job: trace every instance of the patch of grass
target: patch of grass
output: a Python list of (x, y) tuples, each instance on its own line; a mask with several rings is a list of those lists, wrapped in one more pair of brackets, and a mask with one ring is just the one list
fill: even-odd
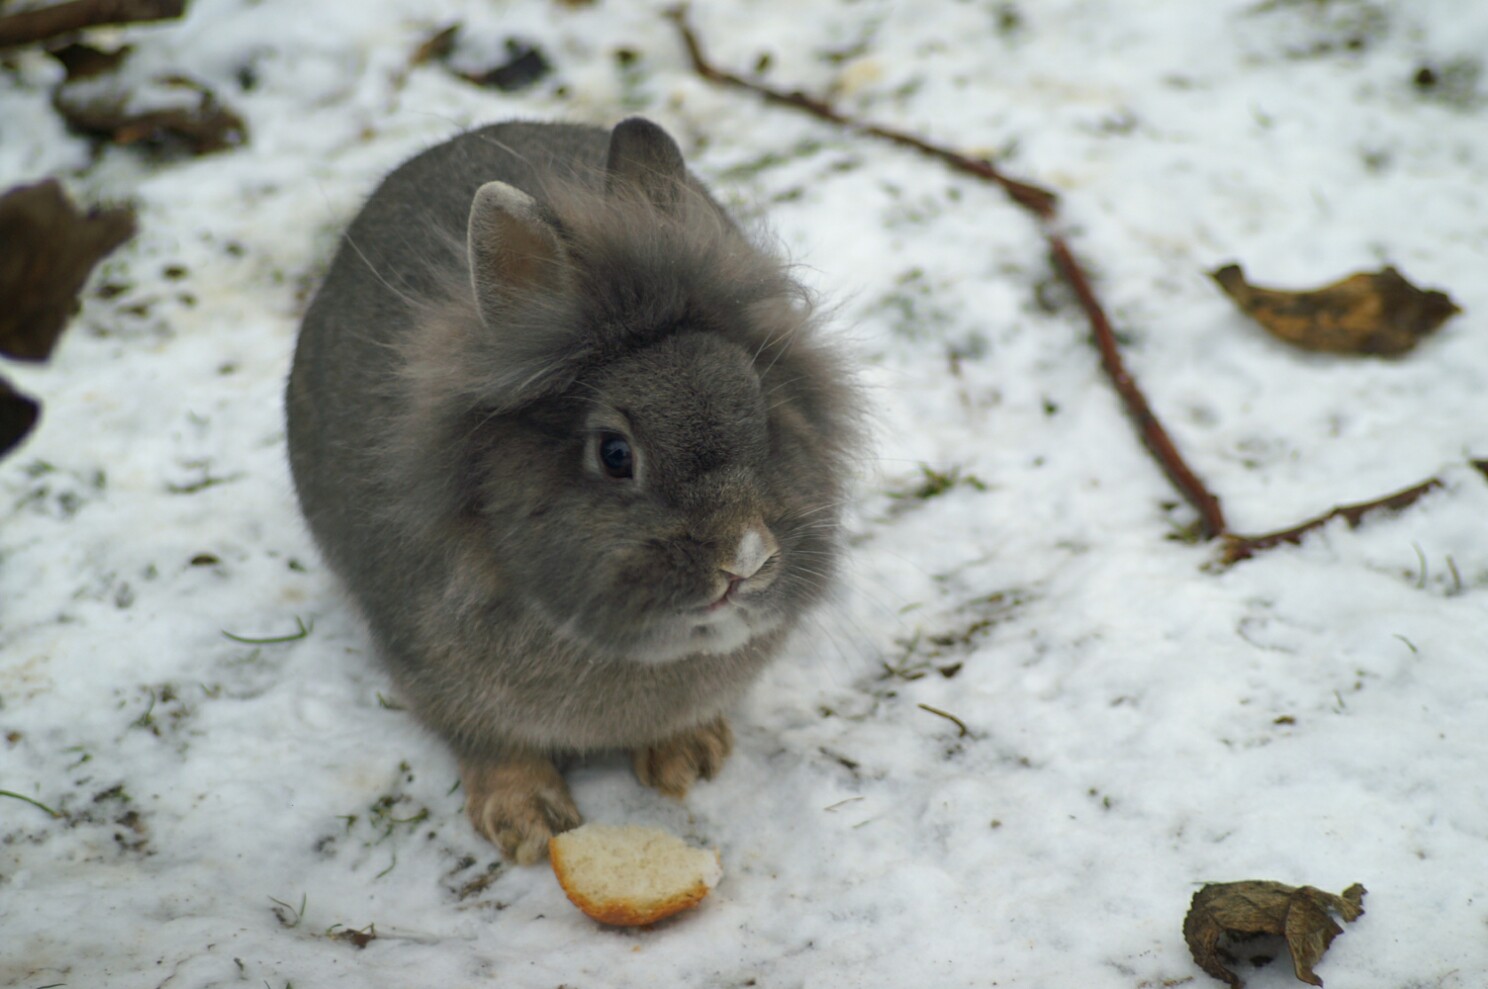
[(65, 816), (60, 812), (37, 800), (15, 792), (7, 790), (0, 790), (0, 797), (16, 799), (31, 805), (39, 809), (55, 819), (59, 819)]
[(273, 897), (268, 897), (274, 905), (272, 911), (284, 929), (296, 929), (303, 921), (308, 898), (306, 894), (302, 894), (302, 898), (298, 908), (286, 902)]
[(397, 777), (388, 788), (360, 813), (338, 815), (336, 819), (344, 824), (342, 833), (323, 836), (315, 845), (316, 851), (326, 856), (334, 855), (338, 846), (359, 844), (368, 853), (382, 846), (391, 846), (391, 862), (377, 874), (377, 879), (389, 873), (397, 864), (399, 847), (432, 817), (431, 811), (402, 790), (403, 786), (414, 782), (415, 776), (407, 761), (398, 765)]
[(193, 713), (172, 683), (165, 683), (157, 686), (144, 686), (139, 689), (147, 694), (148, 700), (144, 711), (131, 722), (129, 727), (144, 730), (158, 738), (164, 738), (167, 732), (176, 733)]
[(896, 277), (893, 285), (874, 304), (874, 309), (883, 311), (890, 330), (903, 338), (916, 341), (929, 338), (940, 340), (950, 335), (949, 329), (954, 322), (953, 313), (938, 302), (943, 296), (929, 278), (924, 268), (916, 266), (905, 270)]
[(944, 662), (946, 658), (973, 652), (980, 640), (997, 626), (1011, 620), (1033, 595), (1019, 587), (973, 598), (955, 610), (960, 613), (969, 615), (969, 622), (931, 633), (919, 628), (907, 639), (899, 640), (903, 651), (895, 662), (883, 661), (881, 680), (895, 679), (912, 682), (935, 672), (948, 679), (955, 678), (965, 666), (964, 661)]
[(970, 487), (979, 492), (985, 492), (988, 486), (974, 474), (962, 475), (959, 467), (953, 466), (949, 472), (937, 472), (927, 466), (922, 466), (923, 482), (913, 493), (914, 497), (924, 500), (941, 494), (959, 485)]
[(988, 490), (986, 483), (974, 474), (967, 473), (963, 474), (960, 466), (954, 465), (947, 470), (938, 470), (928, 465), (920, 465), (919, 477), (902, 488), (886, 492), (891, 499), (903, 502), (925, 501), (939, 496), (957, 487), (968, 487), (979, 492)]
[(242, 479), (245, 475), (241, 472), (228, 475), (214, 475), (209, 473), (205, 466), (201, 466), (202, 476), (196, 480), (184, 483), (168, 483), (165, 489), (169, 494), (184, 495), (195, 494), (213, 487), (235, 482)]
[(300, 617), (296, 616), (297, 632), (285, 635), (259, 638), (243, 636), (224, 630), (221, 634), (229, 640), (244, 644), (256, 645), (279, 644), (297, 641), (307, 638), (313, 629), (313, 621), (307, 625)]
[(28, 479), (36, 482), (12, 504), (12, 512), (18, 512), (24, 509), (63, 519), (72, 518), (91, 501), (102, 495), (107, 487), (107, 474), (101, 469), (62, 469), (45, 460), (35, 460), (22, 469), (22, 474)]
[[(486, 868), (473, 877), (458, 884), (447, 887), (457, 900), (462, 902), (479, 895), (492, 885), (504, 872), (503, 864), (499, 861), (493, 861)], [(498, 905), (499, 910), (503, 905)]]
[(820, 140), (806, 139), (798, 142), (786, 151), (769, 151), (723, 170), (717, 174), (717, 180), (722, 183), (737, 182), (741, 180), (753, 178), (761, 173), (788, 163), (808, 158), (820, 152), (824, 146)]

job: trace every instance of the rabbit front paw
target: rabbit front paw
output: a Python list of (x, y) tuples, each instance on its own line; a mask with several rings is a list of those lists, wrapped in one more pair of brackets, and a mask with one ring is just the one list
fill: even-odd
[(460, 759), (460, 775), (466, 798), (466, 812), (475, 829), (499, 848), (505, 857), (523, 865), (535, 863), (546, 856), (548, 840), (552, 835), (579, 826), (582, 818), (562, 777), (551, 761), (541, 756), (519, 755), (496, 760)]
[(733, 735), (727, 720), (721, 717), (715, 720), (684, 731), (652, 746), (635, 749), (632, 754), (635, 774), (642, 783), (670, 796), (682, 798), (695, 781), (712, 779), (721, 769), (732, 749)]

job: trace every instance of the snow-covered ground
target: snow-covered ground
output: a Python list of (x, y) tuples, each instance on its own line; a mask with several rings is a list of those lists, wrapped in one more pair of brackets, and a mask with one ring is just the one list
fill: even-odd
[[(133, 202), (141, 233), (102, 266), (51, 364), (3, 371), (45, 404), (43, 425), (0, 466), (0, 786), (62, 813), (0, 797), (0, 984), (19, 987), (392, 986), (744, 987), (1218, 985), (1191, 962), (1179, 928), (1201, 883), (1260, 878), (1371, 892), (1318, 969), (1330, 987), (1483, 987), (1488, 962), (1488, 482), (1464, 463), (1488, 448), (1488, 6), (1456, 0), (1068, 0), (914, 3), (789, 0), (699, 4), (693, 18), (719, 63), (832, 97), (844, 108), (981, 154), (1061, 192), (1069, 234), (1119, 325), (1132, 369), (1241, 532), (1272, 529), (1442, 473), (1448, 483), (1411, 508), (1214, 571), (1215, 548), (1171, 538), (1193, 520), (1134, 437), (1032, 223), (996, 190), (916, 156), (698, 80), (659, 7), (638, 3), (196, 0), (184, 22), (124, 30), (139, 72), (195, 75), (246, 118), (250, 141), (229, 153), (159, 163), (132, 149), (93, 150), (58, 124), (47, 93), (61, 70), (33, 51), (0, 70), (0, 188), (57, 174), (82, 203)], [(650, 930), (602, 930), (569, 906), (547, 868), (507, 868), (465, 821), (452, 755), (404, 712), (298, 516), (286, 470), (280, 396), (299, 316), (343, 226), (381, 173), (464, 126), (517, 115), (608, 123), (639, 111), (662, 122), (722, 198), (768, 221), (831, 303), (872, 393), (877, 445), (852, 510), (852, 554), (841, 592), (737, 711), (733, 762), (679, 805), (639, 786), (618, 757), (571, 773), (579, 808), (593, 821), (657, 823), (722, 851), (726, 879), (699, 910)], [(1390, 261), (1420, 285), (1448, 290), (1464, 311), (1404, 360), (1326, 358), (1288, 350), (1242, 318), (1204, 273), (1234, 259), (1260, 283), (1309, 287)], [(474, 64), (515, 36), (545, 51), (555, 74), (517, 94), (477, 88), (409, 55), (434, 29), (465, 23), (459, 60)], [(1253, 988), (1297, 985), (1281, 961), (1244, 973)], [(924, 466), (960, 481), (923, 499)], [(297, 632), (281, 645), (232, 641)]]

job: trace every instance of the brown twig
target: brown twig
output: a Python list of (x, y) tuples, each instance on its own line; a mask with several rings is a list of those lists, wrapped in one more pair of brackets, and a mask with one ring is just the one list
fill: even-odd
[[(1004, 175), (989, 162), (940, 147), (908, 133), (860, 121), (841, 113), (825, 102), (796, 90), (783, 90), (723, 70), (709, 62), (689, 21), (685, 4), (670, 9), (665, 13), (677, 26), (695, 71), (707, 80), (753, 92), (768, 101), (802, 110), (820, 119), (928, 154), (959, 170), (999, 184), (1014, 202), (1033, 213), (1041, 221), (1055, 268), (1073, 290), (1087, 318), (1103, 366), (1147, 448), (1172, 483), (1199, 514), (1200, 533), (1204, 539), (1224, 539), (1222, 561), (1226, 566), (1283, 543), (1300, 543), (1302, 536), (1341, 516), (1354, 528), (1372, 511), (1404, 509), (1445, 482), (1435, 477), (1393, 494), (1365, 502), (1340, 506), (1290, 528), (1256, 536), (1243, 536), (1230, 532), (1219, 500), (1188, 465), (1123, 362), (1115, 332), (1085, 272), (1056, 226), (1058, 197), (1052, 191)], [(1469, 461), (1488, 480), (1488, 459)], [(927, 711), (949, 717), (945, 713), (920, 704)]]
[(999, 184), (1012, 200), (1042, 221), (1056, 269), (1072, 287), (1085, 313), (1105, 367), (1147, 447), (1171, 481), (1199, 513), (1201, 532), (1206, 540), (1228, 532), (1219, 501), (1186, 463), (1122, 361), (1111, 325), (1081, 266), (1053, 224), (1057, 214), (1057, 196), (1052, 191), (1004, 175), (989, 162), (940, 147), (908, 133), (859, 121), (839, 112), (826, 103), (797, 91), (781, 90), (720, 69), (707, 60), (698, 37), (689, 24), (685, 5), (671, 8), (666, 15), (676, 23), (696, 72), (707, 80), (752, 91), (767, 100), (800, 109), (821, 119), (931, 155), (959, 170)]
[(1045, 220), (1054, 218), (1058, 197), (1050, 190), (1006, 176), (988, 161), (972, 157), (935, 145), (909, 133), (857, 120), (839, 112), (825, 102), (797, 90), (783, 90), (748, 79), (713, 65), (704, 55), (699, 38), (689, 23), (687, 7), (683, 4), (668, 9), (664, 14), (677, 25), (695, 71), (708, 81), (749, 90), (769, 101), (805, 111), (820, 119), (889, 141), (937, 158), (954, 168), (999, 184), (1012, 200)]
[[(1367, 514), (1376, 511), (1398, 511), (1412, 505), (1430, 492), (1444, 485), (1443, 478), (1434, 476), (1415, 485), (1385, 496), (1368, 501), (1338, 506), (1323, 514), (1288, 528), (1257, 536), (1245, 536), (1229, 533), (1224, 534), (1224, 548), (1220, 563), (1229, 565), (1251, 557), (1255, 552), (1265, 550), (1284, 543), (1300, 544), (1304, 535), (1338, 518), (1344, 518), (1351, 529), (1359, 526)], [(1470, 464), (1488, 479), (1488, 460), (1472, 460)]]
[(1083, 271), (1060, 234), (1049, 229), (1046, 233), (1055, 266), (1074, 290), (1090, 323), (1093, 337), (1101, 356), (1102, 364), (1138, 430), (1144, 444), (1176, 488), (1184, 495), (1200, 516), (1200, 533), (1205, 540), (1226, 534), (1228, 528), (1219, 500), (1187, 464), (1124, 364), (1113, 329)]
[(63, 3), (0, 16), (0, 48), (18, 46), (46, 40), (96, 26), (137, 22), (167, 20), (180, 17), (184, 11), (185, 0), (72, 0)]

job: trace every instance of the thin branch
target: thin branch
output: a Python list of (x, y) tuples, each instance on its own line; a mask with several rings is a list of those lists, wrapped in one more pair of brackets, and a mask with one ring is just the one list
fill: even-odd
[(954, 168), (999, 184), (1010, 198), (1042, 219), (1053, 219), (1058, 196), (1050, 190), (1006, 176), (987, 160), (968, 156), (933, 144), (906, 132), (857, 120), (839, 112), (825, 102), (797, 90), (784, 90), (751, 80), (719, 68), (706, 59), (699, 39), (689, 23), (687, 6), (683, 4), (666, 10), (665, 15), (677, 25), (695, 71), (708, 81), (749, 90), (769, 101), (805, 111), (820, 119), (889, 141), (937, 158)]
[[(1199, 514), (1200, 533), (1204, 539), (1224, 539), (1222, 561), (1226, 566), (1283, 543), (1299, 543), (1304, 535), (1341, 516), (1354, 528), (1373, 510), (1402, 510), (1445, 482), (1435, 477), (1409, 488), (1369, 501), (1341, 506), (1287, 529), (1256, 536), (1241, 536), (1230, 532), (1219, 500), (1188, 465), (1123, 362), (1115, 332), (1085, 272), (1057, 228), (1057, 196), (1052, 191), (1004, 175), (989, 162), (952, 151), (905, 132), (857, 120), (800, 91), (776, 88), (721, 69), (707, 60), (684, 3), (665, 12), (677, 26), (695, 71), (706, 80), (752, 92), (768, 101), (804, 111), (820, 119), (933, 156), (956, 169), (999, 184), (1013, 201), (1036, 216), (1041, 222), (1055, 268), (1073, 290), (1087, 318), (1104, 368), (1147, 448), (1171, 482)], [(1488, 459), (1474, 459), (1469, 464), (1488, 480)], [(920, 704), (924, 710), (956, 720), (944, 712)]]
[[(1304, 535), (1338, 518), (1344, 518), (1352, 529), (1359, 526), (1366, 515), (1377, 510), (1398, 511), (1413, 504), (1431, 491), (1444, 485), (1444, 481), (1437, 476), (1408, 488), (1370, 501), (1338, 506), (1326, 513), (1283, 530), (1256, 536), (1243, 536), (1230, 533), (1225, 534), (1221, 563), (1228, 565), (1247, 559), (1255, 553), (1285, 543), (1300, 544)], [(1488, 462), (1474, 461), (1474, 465), (1488, 477)]]
[(72, 0), (63, 3), (0, 16), (0, 48), (18, 46), (47, 40), (95, 26), (175, 19), (183, 14), (186, 0)]
[(696, 73), (708, 80), (753, 92), (770, 101), (805, 111), (821, 119), (928, 154), (959, 170), (999, 184), (1012, 200), (1041, 220), (1055, 266), (1074, 291), (1086, 315), (1105, 367), (1147, 447), (1168, 477), (1199, 514), (1202, 536), (1211, 539), (1228, 531), (1219, 502), (1183, 458), (1121, 360), (1112, 327), (1083, 270), (1052, 222), (1057, 218), (1057, 196), (1050, 190), (1006, 176), (989, 162), (952, 151), (902, 131), (859, 121), (802, 92), (778, 89), (720, 69), (707, 60), (698, 37), (687, 20), (687, 7), (677, 6), (666, 13), (676, 23)]
[(1061, 235), (1052, 231), (1046, 231), (1054, 264), (1075, 292), (1086, 314), (1105, 370), (1140, 434), (1142, 441), (1172, 483), (1199, 513), (1201, 536), (1207, 540), (1226, 534), (1228, 528), (1219, 500), (1187, 464), (1124, 364), (1112, 327), (1084, 272)]

